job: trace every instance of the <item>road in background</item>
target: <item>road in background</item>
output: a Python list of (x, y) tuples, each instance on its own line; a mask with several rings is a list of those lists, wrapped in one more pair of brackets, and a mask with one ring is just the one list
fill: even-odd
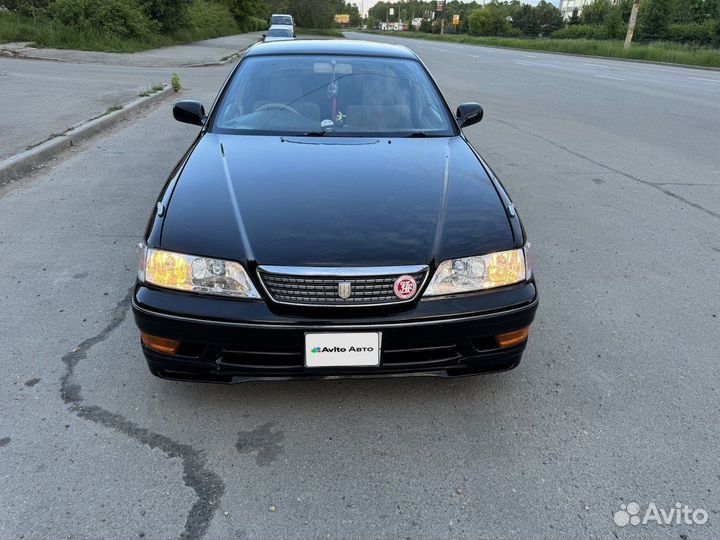
[[(466, 132), (501, 177), (518, 206), (535, 249), (541, 304), (522, 365), (510, 373), (450, 381), (424, 379), (264, 383), (228, 387), (164, 382), (148, 374), (128, 305), (136, 264), (135, 248), (166, 175), (197, 131), (172, 121), (170, 103), (77, 148), (49, 169), (0, 191), (0, 358), (6, 374), (0, 381), (0, 537), (270, 537), (427, 538), (527, 537), (710, 538), (720, 537), (720, 486), (717, 345), (720, 287), (715, 277), (720, 258), (718, 187), (716, 73), (406, 40), (428, 64), (452, 105), (476, 99), (486, 107), (486, 119)], [(669, 510), (677, 501), (709, 512), (706, 525), (616, 526), (612, 514), (631, 500)], [(188, 75), (186, 97), (211, 101), (231, 66), (198, 69)]]

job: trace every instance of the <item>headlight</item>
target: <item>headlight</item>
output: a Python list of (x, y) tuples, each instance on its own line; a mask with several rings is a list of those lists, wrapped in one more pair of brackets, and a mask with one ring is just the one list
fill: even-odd
[(247, 298), (261, 298), (242, 265), (236, 262), (188, 255), (155, 249), (141, 245), (138, 275), (139, 280), (160, 287), (203, 294), (207, 294)]
[(424, 295), (429, 296), (447, 295), (499, 287), (513, 284), (527, 280), (532, 276), (527, 255), (529, 244), (524, 247), (526, 248), (493, 253), (480, 256), (446, 260), (439, 265)]

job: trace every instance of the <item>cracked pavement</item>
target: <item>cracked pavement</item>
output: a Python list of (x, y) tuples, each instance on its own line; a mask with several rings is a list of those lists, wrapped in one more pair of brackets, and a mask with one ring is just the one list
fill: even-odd
[[(585, 59), (533, 54), (548, 66), (533, 68), (523, 52), (407, 41), (423, 57), (453, 106), (474, 99), (485, 105), (485, 120), (467, 133), (510, 190), (533, 242), (542, 301), (523, 363), (514, 372), (452, 381), (422, 379), (265, 383), (225, 386), (175, 383), (152, 378), (146, 368), (127, 300), (136, 269), (136, 246), (166, 175), (194, 137), (195, 129), (172, 121), (170, 100), (75, 148), (34, 175), (0, 189), (0, 357), (5, 373), (0, 385), (0, 538), (77, 538), (321, 538), (474, 538), (478, 537), (713, 538), (720, 536), (720, 489), (717, 345), (720, 286), (714, 277), (720, 258), (717, 141), (706, 137), (718, 120), (717, 90), (710, 82), (678, 93), (671, 84), (626, 87), (611, 79), (594, 80)], [(612, 513), (629, 500), (669, 508), (677, 501), (709, 512), (706, 525), (616, 527)], [(189, 70), (183, 95), (210, 103), (231, 65)], [(636, 73), (680, 82), (697, 71), (643, 66)], [(623, 74), (635, 64), (604, 62)]]

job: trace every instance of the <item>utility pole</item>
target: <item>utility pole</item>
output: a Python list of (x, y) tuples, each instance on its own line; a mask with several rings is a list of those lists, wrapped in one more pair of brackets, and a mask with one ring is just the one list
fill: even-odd
[(640, 5), (640, 0), (633, 0), (633, 6), (632, 4), (631, 14), (629, 19), (627, 32), (624, 44), (624, 49), (627, 50), (630, 48), (633, 37)]

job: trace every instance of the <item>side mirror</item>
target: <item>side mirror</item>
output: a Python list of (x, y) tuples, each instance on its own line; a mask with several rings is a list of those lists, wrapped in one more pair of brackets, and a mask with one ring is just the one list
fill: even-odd
[(189, 100), (177, 101), (173, 108), (173, 115), (175, 119), (180, 122), (201, 126), (204, 125), (206, 116), (204, 107), (202, 103), (198, 101)]
[(483, 107), (477, 103), (470, 103), (465, 103), (458, 106), (456, 116), (458, 123), (461, 128), (475, 124), (481, 121), (483, 117)]
[(267, 34), (262, 34), (262, 37), (263, 39), (267, 37)]

